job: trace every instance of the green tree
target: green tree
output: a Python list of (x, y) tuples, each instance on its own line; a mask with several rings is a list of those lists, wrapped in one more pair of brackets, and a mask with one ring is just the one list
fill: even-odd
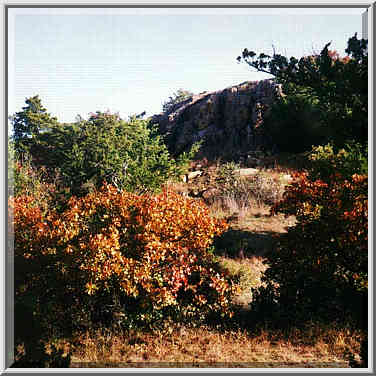
[(46, 166), (51, 176), (55, 173), (55, 169), (59, 169), (64, 164), (64, 160), (76, 141), (80, 122), (74, 123), (56, 123), (47, 130), (41, 133), (34, 139), (33, 152), (38, 154), (33, 156), (34, 163), (38, 166)]
[(271, 109), (265, 117), (262, 126), (263, 131), (268, 137), (272, 144), (276, 146), (278, 151), (285, 152), (300, 153), (306, 151), (311, 150), (312, 145), (319, 145), (326, 140), (327, 134), (327, 127), (323, 126), (321, 119), (321, 111), (317, 104), (304, 95), (299, 94), (286, 96), (278, 99), (271, 105)]
[(13, 124), (13, 138), (15, 150), (21, 155), (27, 151), (36, 154), (35, 150), (33, 150), (36, 138), (41, 134), (57, 124), (57, 119), (51, 116), (43, 106), (38, 95), (26, 99), (26, 106), (22, 108), (22, 111), (18, 112), (10, 118)]
[(237, 59), (246, 63), (258, 71), (268, 73), (274, 76), (277, 82), (282, 84), (283, 90), (286, 95), (304, 95), (319, 107), (321, 114), (321, 122), (327, 129), (327, 138), (324, 142), (333, 142), (341, 146), (349, 140), (360, 141), (364, 146), (367, 141), (368, 95), (368, 57), (367, 40), (357, 38), (357, 34), (348, 40), (347, 54), (346, 58), (340, 58), (336, 52), (328, 50), (331, 43), (326, 44), (320, 54), (302, 57), (298, 60), (294, 57), (289, 58), (275, 53), (271, 56), (262, 53), (257, 56), (255, 52), (244, 49), (243, 53)]
[(43, 135), (45, 139), (49, 141), (49, 145), (54, 145), (51, 151), (55, 156), (56, 166), (60, 168), (61, 173), (66, 185), (72, 188), (73, 193), (85, 193), (88, 189), (100, 187), (105, 181), (114, 185), (119, 189), (139, 193), (158, 190), (167, 179), (177, 176), (185, 170), (188, 161), (197, 148), (193, 148), (192, 153), (184, 154), (177, 161), (171, 158), (166, 147), (161, 138), (146, 120), (132, 118), (128, 122), (123, 120), (116, 114), (98, 112), (91, 114), (88, 120), (83, 120), (71, 127), (54, 128), (52, 133)]
[(177, 177), (186, 171), (190, 161), (198, 150), (200, 144), (195, 144), (190, 152), (182, 154), (175, 159), (171, 158), (166, 146), (156, 128), (150, 125), (149, 121), (134, 116), (125, 121), (116, 114), (98, 112), (90, 114), (88, 121), (78, 116), (75, 123), (60, 123), (54, 118), (50, 116), (42, 106), (38, 96), (27, 100), (23, 111), (14, 115), (15, 132), (11, 140), (15, 146), (16, 160), (28, 171), (37, 168), (46, 167), (45, 179), (49, 182), (56, 182), (56, 177), (61, 188), (70, 188), (71, 193), (78, 195), (84, 194), (91, 189), (100, 187), (105, 181), (114, 185), (120, 190), (125, 190), (139, 193), (158, 190), (164, 182), (171, 178)]
[(174, 106), (179, 103), (193, 96), (193, 92), (186, 90), (180, 88), (169, 97), (168, 100), (163, 103), (163, 112), (168, 112), (173, 109)]

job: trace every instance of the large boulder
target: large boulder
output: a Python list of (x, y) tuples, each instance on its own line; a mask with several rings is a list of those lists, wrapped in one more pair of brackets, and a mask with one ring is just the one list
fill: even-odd
[(270, 141), (259, 129), (265, 114), (275, 98), (281, 95), (281, 87), (272, 80), (261, 80), (263, 81), (245, 82), (216, 92), (203, 92), (177, 104), (168, 112), (152, 116), (151, 122), (158, 125), (160, 132), (164, 134), (171, 153), (175, 155), (188, 150), (195, 141), (203, 140), (203, 145), (200, 152), (200, 157), (210, 158), (239, 156), (261, 148), (270, 147)]

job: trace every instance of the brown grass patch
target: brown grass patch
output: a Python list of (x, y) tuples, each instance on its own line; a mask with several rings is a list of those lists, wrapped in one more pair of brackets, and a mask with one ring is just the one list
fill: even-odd
[(218, 331), (208, 327), (192, 328), (177, 325), (169, 331), (139, 332), (109, 334), (103, 331), (87, 332), (80, 336), (72, 357), (72, 367), (84, 366), (88, 363), (108, 364), (112, 367), (212, 367), (243, 367), (247, 368), (268, 367), (347, 367), (344, 352), (348, 346), (359, 352), (359, 333), (341, 330), (334, 330), (317, 333), (314, 343), (305, 343), (306, 333), (302, 331), (292, 332), (289, 338), (285, 338), (282, 334), (272, 334), (266, 330), (257, 335), (253, 335), (244, 330), (230, 331)]

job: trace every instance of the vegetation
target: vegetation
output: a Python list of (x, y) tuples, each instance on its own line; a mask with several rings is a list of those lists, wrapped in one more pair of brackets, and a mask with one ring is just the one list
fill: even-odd
[[(367, 40), (357, 38), (356, 33), (348, 42), (346, 52), (348, 56), (341, 58), (336, 51), (329, 50), (330, 43), (326, 44), (319, 55), (301, 57), (299, 60), (294, 57), (289, 58), (275, 53), (271, 56), (261, 53), (257, 56), (255, 52), (244, 49), (242, 56), (238, 56), (238, 61), (244, 61), (256, 70), (273, 75), (278, 83), (282, 84), (283, 91), (289, 99), (281, 99), (276, 111), (283, 112), (285, 107), (292, 110), (294, 120), (301, 120), (297, 117), (300, 110), (296, 106), (299, 102), (307, 107), (307, 114), (314, 112), (320, 115), (319, 124), (314, 115), (314, 123), (304, 121), (298, 124), (293, 121), (280, 124), (288, 126), (287, 137), (297, 128), (299, 133), (307, 135), (303, 138), (307, 139), (314, 129), (314, 142), (326, 143), (330, 142), (342, 147), (348, 140), (354, 140), (366, 145), (368, 134), (368, 57)], [(283, 136), (281, 146), (285, 149), (289, 139), (283, 135), (285, 128), (280, 128), (280, 132), (273, 134)], [(296, 147), (291, 143), (291, 152)], [(274, 140), (278, 143), (278, 136)]]
[[(265, 122), (265, 131), (270, 131), (280, 149), (284, 151), (300, 151), (309, 150), (309, 143), (316, 145), (309, 157), (308, 171), (294, 174), (294, 181), (285, 191), (283, 199), (272, 207), (272, 214), (282, 213), (296, 216), (296, 225), (288, 229), (287, 233), (279, 237), (277, 248), (265, 254), (267, 269), (263, 278), (265, 285), (256, 291), (251, 311), (265, 317), (267, 311), (274, 320), (284, 321), (289, 325), (298, 320), (317, 319), (332, 320), (354, 318), (362, 328), (367, 328), (368, 214), (367, 140), (368, 68), (367, 40), (358, 40), (356, 33), (348, 42), (346, 58), (340, 58), (337, 52), (328, 50), (329, 42), (318, 55), (290, 59), (278, 54), (271, 56), (261, 53), (257, 58), (255, 52), (244, 49), (241, 59), (257, 70), (272, 74), (278, 82), (282, 84), (285, 95), (271, 109), (272, 114)], [(278, 115), (288, 114), (291, 119), (278, 123)], [(363, 341), (363, 367), (366, 363), (366, 343)], [(297, 146), (297, 136), (302, 142)]]
[(51, 116), (43, 106), (38, 95), (26, 99), (26, 106), (22, 108), (22, 111), (18, 112), (13, 116), (11, 118), (13, 125), (13, 135), (14, 145), (16, 152), (22, 155), (25, 152), (30, 152), (35, 143), (35, 140), (39, 135), (57, 124), (57, 119)]
[(317, 104), (305, 95), (295, 94), (280, 98), (274, 103), (271, 106), (269, 114), (265, 116), (262, 126), (263, 132), (268, 135), (270, 139), (275, 145), (280, 152), (300, 153), (310, 150), (313, 145), (319, 145), (325, 142), (328, 137), (328, 129), (322, 125), (321, 118), (321, 110)]
[[(25, 155), (29, 156), (28, 163), (38, 167), (43, 166), (48, 169), (51, 178), (58, 173), (61, 177), (64, 186), (69, 187), (73, 194), (82, 195), (94, 188), (100, 188), (104, 182), (111, 183), (119, 189), (138, 193), (158, 190), (168, 179), (177, 177), (184, 172), (190, 160), (199, 148), (199, 144), (195, 144), (190, 152), (182, 154), (175, 160), (170, 157), (166, 146), (154, 128), (150, 128), (148, 122), (144, 120), (133, 118), (128, 122), (121, 119), (117, 114), (103, 113), (99, 112), (91, 114), (88, 120), (81, 120), (73, 124), (59, 124), (54, 120), (49, 122), (45, 120), (43, 132), (33, 124), (33, 120), (40, 112), (34, 114), (34, 106), (25, 110), (26, 115), (22, 121), (23, 128), (32, 130), (21, 138), (18, 131), (14, 133), (13, 137), (16, 154), (22, 155), (25, 160)], [(36, 98), (40, 106), (40, 98), (36, 97), (27, 100), (29, 104)], [(14, 122), (15, 129), (19, 129), (18, 120)], [(22, 115), (18, 114), (14, 119), (19, 119)]]
[(309, 156), (310, 163), (309, 172), (311, 180), (315, 180), (320, 179), (326, 182), (329, 182), (333, 174), (338, 173), (343, 177), (347, 179), (351, 178), (353, 174), (368, 175), (368, 155), (367, 148), (364, 150), (360, 144), (352, 143), (347, 144), (336, 152), (332, 145), (324, 145), (313, 148)]
[(102, 190), (91, 193), (80, 199), (70, 198), (67, 210), (60, 214), (53, 209), (45, 211), (35, 203), (32, 196), (21, 195), (10, 201), (14, 211), (16, 287), (16, 313), (30, 316), (47, 330), (57, 333), (73, 325), (79, 328), (81, 322), (108, 326), (118, 319), (127, 328), (154, 325), (168, 318), (178, 320), (201, 320), (213, 313), (231, 316), (230, 300), (234, 290), (231, 281), (222, 271), (208, 250), (213, 237), (225, 231), (225, 223), (211, 218), (206, 207), (199, 203), (166, 191), (156, 196), (139, 196), (125, 192), (119, 193), (114, 187), (104, 186)]
[(284, 185), (278, 174), (274, 177), (267, 173), (261, 171), (249, 176), (241, 176), (239, 172), (240, 170), (240, 165), (233, 162), (227, 162), (218, 167), (216, 171), (216, 178), (212, 185), (216, 191), (215, 201), (220, 202), (222, 207), (227, 210), (238, 212), (241, 216), (242, 212), (247, 212), (248, 208), (253, 205), (272, 204), (279, 201), (282, 197)]
[[(281, 168), (276, 155), (272, 168), (241, 175), (239, 163), (201, 163), (200, 171), (187, 177), (198, 143), (186, 154), (171, 159), (162, 136), (147, 121), (135, 116), (126, 121), (115, 114), (96, 112), (71, 124), (61, 124), (44, 109), (38, 96), (27, 99), (25, 108), (13, 116), (14, 132), (8, 148), (9, 178), (9, 227), (14, 233), (16, 367), (68, 367), (77, 362), (127, 362), (126, 367), (141, 362), (184, 362), (196, 367), (228, 365), (231, 360), (235, 366), (276, 366), (318, 366), (365, 367), (367, 363), (368, 231), (367, 98), (367, 42), (355, 36), (348, 41), (347, 58), (341, 58), (325, 46), (320, 54), (300, 59), (261, 55), (245, 50), (242, 59), (256, 69), (270, 73), (284, 86), (285, 96), (273, 107), (263, 126), (279, 141), (280, 150), (297, 153), (312, 148), (309, 153), (293, 154), (292, 158), (300, 163), (300, 168)], [(180, 90), (163, 105), (167, 112), (192, 93)], [(184, 183), (177, 180), (186, 172)]]
[[(368, 185), (366, 176), (354, 174), (350, 180), (344, 179), (338, 174), (333, 175), (330, 184), (319, 180), (311, 181), (305, 174), (297, 174), (291, 186), (287, 188), (283, 201), (273, 207), (273, 212), (296, 216), (297, 224), (288, 231), (286, 235), (280, 238), (277, 249), (265, 255), (270, 267), (265, 274), (264, 280), (269, 285), (264, 289), (263, 294), (272, 294), (281, 307), (280, 312), (287, 310), (286, 314), (290, 320), (315, 314), (319, 313), (321, 317), (332, 314), (329, 318), (338, 317), (340, 313), (364, 315), (366, 312), (357, 312), (358, 307), (362, 311), (363, 291), (367, 292), (368, 251), (367, 200)], [(360, 302), (354, 308), (354, 301)], [(287, 313), (291, 310), (295, 314)], [(364, 316), (358, 317), (363, 320)]]
[[(135, 192), (155, 191), (169, 178), (178, 174), (180, 166), (170, 158), (166, 147), (159, 136), (155, 134), (154, 130), (149, 129), (147, 121), (134, 119), (129, 122), (122, 121), (116, 114), (98, 113), (91, 115), (88, 120), (76, 124), (76, 131), (70, 135), (70, 147), (65, 149), (59, 167), (66, 184), (72, 188), (75, 194), (86, 187), (98, 188), (105, 182), (111, 183), (120, 189)], [(56, 135), (48, 135), (50, 139)]]

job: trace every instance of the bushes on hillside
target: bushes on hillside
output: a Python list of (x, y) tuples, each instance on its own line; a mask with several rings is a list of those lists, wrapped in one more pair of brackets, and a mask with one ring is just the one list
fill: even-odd
[(222, 272), (209, 250), (214, 236), (222, 233), (226, 228), (225, 223), (211, 218), (206, 207), (200, 202), (166, 191), (156, 195), (137, 195), (125, 192), (118, 192), (114, 187), (106, 185), (100, 190), (80, 198), (72, 197), (66, 210), (61, 214), (52, 209), (45, 213), (36, 205), (32, 196), (19, 196), (9, 201), (14, 209), (16, 287), (16, 311), (21, 312), (34, 312), (34, 319), (51, 328), (61, 325), (66, 328), (79, 327), (87, 323), (107, 325), (117, 320), (126, 327), (152, 325), (166, 318), (199, 322), (213, 314), (231, 316), (230, 300), (235, 289), (229, 277)]
[[(317, 174), (296, 173), (292, 184), (287, 187), (282, 200), (273, 207), (272, 212), (296, 216), (296, 226), (289, 228), (287, 234), (282, 234), (279, 240), (277, 250), (266, 254), (266, 262), (270, 267), (265, 274), (264, 281), (268, 285), (258, 291), (254, 304), (271, 304), (278, 303), (281, 313), (286, 312), (290, 319), (298, 317), (305, 318), (318, 314), (324, 317), (353, 313), (356, 317), (363, 319), (365, 298), (367, 294), (368, 250), (368, 180), (367, 175), (354, 174), (346, 176), (332, 168), (333, 173), (324, 180), (316, 179)], [(322, 177), (328, 171), (324, 169)]]
[(253, 175), (247, 176), (240, 176), (238, 169), (240, 169), (240, 165), (236, 164), (233, 162), (228, 162), (218, 168), (217, 175), (214, 186), (217, 191), (215, 199), (221, 202), (223, 206), (230, 210), (230, 207), (241, 209), (245, 209), (251, 205), (273, 204), (281, 198), (283, 189), (283, 185), (281, 181), (272, 178), (261, 171)]
[(350, 178), (354, 174), (368, 175), (368, 152), (367, 148), (358, 143), (349, 143), (339, 150), (330, 144), (317, 146), (313, 148), (309, 156), (309, 175), (311, 180), (315, 180), (320, 179), (329, 182), (332, 175), (338, 173), (345, 178)]
[[(28, 106), (14, 116), (14, 132), (13, 139), (17, 154), (23, 157), (27, 150), (31, 157), (29, 162), (36, 167), (45, 167), (48, 171), (52, 181), (57, 170), (61, 174), (62, 184), (70, 189), (74, 195), (83, 195), (96, 188), (100, 188), (104, 182), (110, 183), (119, 189), (139, 193), (156, 191), (170, 178), (176, 178), (186, 170), (191, 159), (198, 149), (199, 145), (194, 145), (189, 153), (184, 153), (175, 159), (171, 158), (162, 139), (146, 120), (138, 119), (134, 117), (125, 122), (116, 114), (98, 112), (91, 113), (88, 120), (80, 118), (76, 123), (68, 124), (60, 124), (49, 116), (41, 106), (40, 99), (36, 97), (27, 100)], [(36, 123), (38, 119), (42, 119), (40, 128)], [(35, 111), (35, 100), (39, 107)]]
[[(296, 226), (289, 228), (287, 233), (280, 236), (277, 251), (266, 254), (266, 262), (270, 267), (266, 272), (264, 280), (266, 285), (255, 294), (254, 308), (264, 310), (268, 307), (279, 317), (285, 315), (286, 319), (299, 318), (306, 319), (317, 313), (323, 316), (347, 317), (349, 313), (357, 315), (360, 307), (366, 313), (367, 278), (368, 262), (368, 180), (367, 176), (368, 108), (368, 57), (367, 40), (357, 38), (356, 34), (348, 40), (347, 57), (342, 58), (334, 51), (329, 50), (330, 43), (326, 44), (320, 53), (298, 59), (286, 57), (275, 53), (271, 56), (262, 53), (257, 57), (255, 52), (245, 49), (239, 58), (255, 69), (273, 75), (278, 83), (282, 84), (285, 97), (273, 108), (278, 110), (263, 124), (276, 135), (274, 140), (283, 150), (298, 151), (296, 135), (304, 136), (300, 145), (304, 149), (309, 147), (308, 142), (321, 146), (314, 147), (310, 157), (308, 173), (296, 174), (294, 182), (286, 189), (283, 199), (273, 207), (272, 213), (282, 213), (296, 216)], [(285, 115), (283, 121), (278, 125), (278, 112)], [(294, 121), (290, 123), (290, 113)]]
[(328, 138), (328, 129), (321, 121), (321, 112), (317, 104), (309, 96), (303, 95), (295, 95), (291, 95), (276, 99), (265, 117), (262, 127), (263, 131), (280, 152), (285, 152), (300, 153), (311, 149), (312, 145), (319, 145)]
[[(75, 134), (71, 149), (66, 151), (66, 156), (60, 168), (66, 183), (73, 188), (73, 192), (78, 193), (81, 188), (99, 188), (105, 182), (111, 183), (120, 189), (141, 193), (158, 189), (175, 171), (176, 166), (175, 161), (170, 159), (166, 146), (162, 143), (160, 137), (154, 134), (148, 127), (146, 121), (134, 119), (129, 123), (123, 121), (115, 114), (98, 113), (92, 114), (88, 121), (83, 121)], [(85, 189), (83, 193), (89, 191)]]

